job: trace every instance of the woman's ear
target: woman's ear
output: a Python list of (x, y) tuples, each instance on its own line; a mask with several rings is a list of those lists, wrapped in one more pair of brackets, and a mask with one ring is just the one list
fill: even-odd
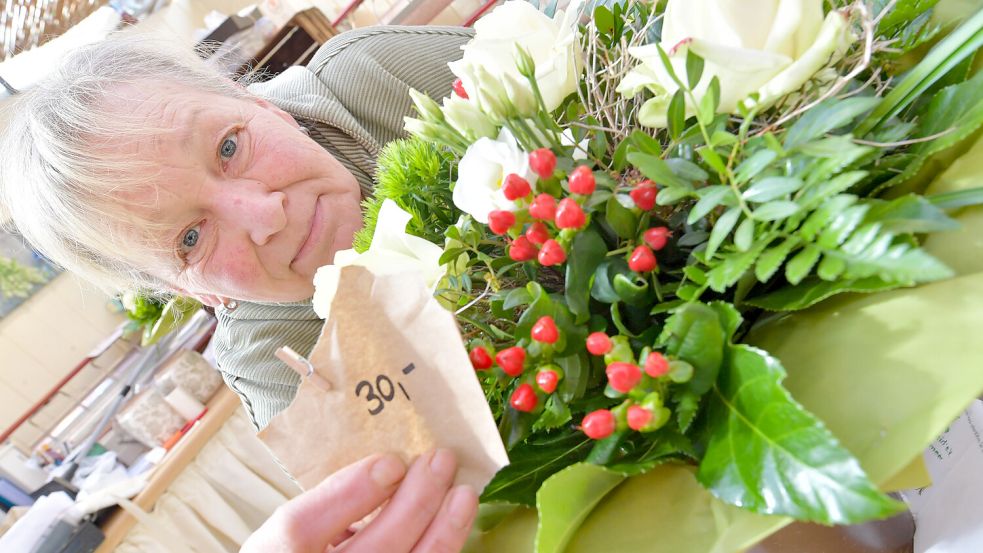
[(298, 124), (294, 118), (289, 114), (269, 101), (254, 95), (251, 100), (262, 108), (273, 113), (285, 121), (294, 126), (298, 126)]

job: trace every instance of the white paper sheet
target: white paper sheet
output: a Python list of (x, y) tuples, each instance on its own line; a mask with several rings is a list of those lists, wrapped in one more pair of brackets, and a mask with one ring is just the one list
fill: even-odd
[(983, 402), (976, 400), (959, 418), (954, 421), (924, 453), (925, 463), (934, 484), (926, 488), (901, 492), (915, 519), (914, 553), (983, 553)]

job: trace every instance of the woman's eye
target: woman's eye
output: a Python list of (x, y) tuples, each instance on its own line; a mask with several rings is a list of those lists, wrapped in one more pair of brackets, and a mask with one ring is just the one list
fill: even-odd
[(224, 139), (220, 147), (220, 156), (223, 161), (229, 161), (237, 151), (237, 143), (238, 137), (235, 132)]
[(200, 226), (197, 225), (185, 231), (181, 238), (180, 249), (181, 254), (185, 255), (191, 251), (198, 243), (200, 236)]

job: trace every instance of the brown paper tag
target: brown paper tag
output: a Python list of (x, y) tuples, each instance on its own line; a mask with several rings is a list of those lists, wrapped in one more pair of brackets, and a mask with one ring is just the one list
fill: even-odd
[(305, 378), (292, 404), (272, 420), (259, 436), (302, 487), (307, 490), (338, 469), (374, 453), (395, 452), (408, 461), (438, 446), (455, 451), (459, 464), (456, 484), (469, 484), (480, 492), (508, 459), (493, 418), (465, 350), (453, 315), (437, 303), (418, 276), (408, 274), (376, 275), (359, 266), (341, 267), (337, 290), (319, 340), (309, 359), (318, 373), (333, 386), (328, 392)]

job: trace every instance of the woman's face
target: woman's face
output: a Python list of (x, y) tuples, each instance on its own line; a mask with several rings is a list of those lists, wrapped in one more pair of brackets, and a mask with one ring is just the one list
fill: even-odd
[(353, 233), (361, 226), (359, 185), (352, 174), (325, 150), (301, 132), (292, 117), (267, 102), (256, 98), (238, 99), (197, 92), (181, 87), (164, 85), (129, 93), (130, 107), (152, 127), (173, 130), (120, 146), (160, 167), (154, 197), (123, 195), (122, 201), (169, 229), (160, 239), (170, 251), (175, 269), (161, 276), (179, 290), (214, 305), (222, 298), (258, 301), (299, 301), (313, 295), (312, 279), (317, 268), (331, 262), (336, 251), (351, 247)]

